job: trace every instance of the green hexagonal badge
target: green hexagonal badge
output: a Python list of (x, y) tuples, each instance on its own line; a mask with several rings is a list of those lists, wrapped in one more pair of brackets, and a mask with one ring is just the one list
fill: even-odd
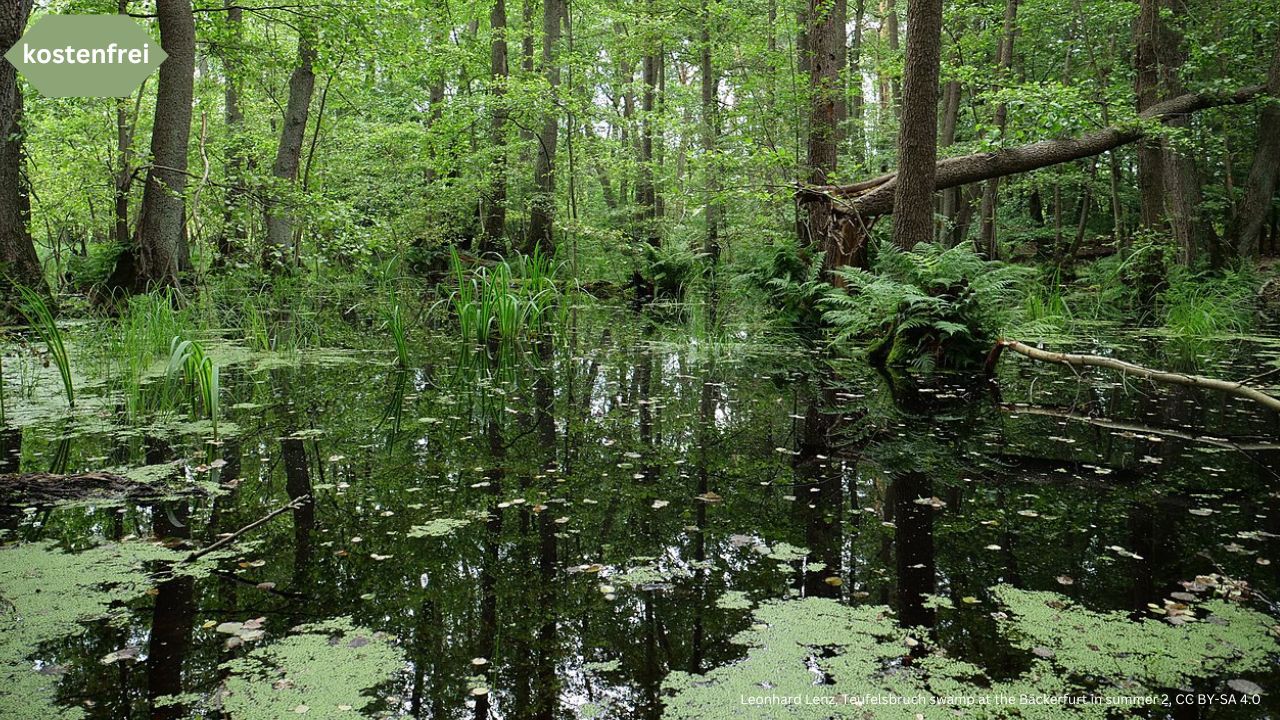
[(52, 97), (122, 97), (130, 95), (167, 57), (157, 41), (138, 23), (124, 15), (46, 15), (37, 21), (4, 56), (42, 94)]

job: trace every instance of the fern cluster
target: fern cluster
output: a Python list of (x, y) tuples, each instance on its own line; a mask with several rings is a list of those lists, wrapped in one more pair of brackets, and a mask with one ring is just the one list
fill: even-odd
[(982, 259), (967, 244), (948, 249), (934, 244), (922, 244), (907, 252), (885, 241), (878, 246), (872, 269), (843, 268), (837, 271), (848, 292), (830, 293), (824, 300), (824, 320), (833, 327), (835, 343), (872, 339), (871, 358), (881, 364), (927, 370), (937, 367), (955, 368), (975, 365), (1005, 327), (1017, 320), (1025, 285), (1035, 273), (1030, 269)]

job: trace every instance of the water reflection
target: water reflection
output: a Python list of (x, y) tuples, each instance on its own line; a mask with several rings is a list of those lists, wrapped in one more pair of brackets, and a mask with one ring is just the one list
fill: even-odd
[[(165, 580), (131, 606), (126, 620), (49, 650), (72, 669), (61, 681), (61, 697), (99, 718), (192, 716), (194, 706), (159, 701), (184, 692), (211, 698), (227, 676), (221, 664), (244, 653), (201, 624), (266, 617), (267, 643), (301, 622), (343, 616), (398, 637), (410, 660), (397, 680), (378, 690), (385, 708), (413, 717), (559, 718), (576, 710), (620, 718), (661, 716), (664, 679), (671, 670), (703, 671), (743, 657), (730, 638), (749, 625), (751, 602), (804, 595), (891, 605), (902, 626), (927, 628), (921, 643), (983, 665), (996, 677), (1024, 669), (1027, 655), (996, 639), (988, 589), (999, 582), (1062, 592), (1097, 608), (1144, 613), (1187, 579), (1220, 566), (1275, 595), (1280, 582), (1262, 561), (1276, 556), (1280, 520), (1272, 506), (1274, 418), (1189, 390), (1136, 392), (1102, 380), (1090, 386), (1054, 373), (1004, 378), (1004, 405), (978, 387), (882, 378), (789, 346), (712, 348), (650, 323), (612, 316), (582, 324), (582, 337), (605, 338), (598, 349), (542, 343), (519, 351), (459, 353), (447, 342), (420, 372), (352, 365), (228, 373), (226, 406), (242, 432), (211, 448), (198, 438), (79, 435), (70, 444), (39, 428), (0, 433), (0, 471), (43, 469), (60, 455), (70, 470), (178, 460), (212, 495), (140, 508), (77, 507), (14, 520), (25, 539), (52, 538), (77, 547), (131, 534), (204, 545), (303, 495), (314, 497), (254, 533), (256, 544), (208, 578)], [(142, 665), (98, 663), (102, 654), (139, 642), (148, 651)], [(441, 533), (413, 532), (437, 520), (455, 523)], [(940, 596), (960, 610), (937, 612)]]

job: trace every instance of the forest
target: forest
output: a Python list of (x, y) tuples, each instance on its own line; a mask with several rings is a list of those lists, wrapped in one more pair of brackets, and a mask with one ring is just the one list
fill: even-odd
[[(1280, 252), (1280, 0), (0, 0), (0, 50), (27, 48), (0, 61), (0, 720), (375, 718), (569, 719), (745, 718), (1266, 720), (1280, 710)], [(143, 50), (104, 36), (79, 56), (57, 20), (106, 15), (160, 58), (128, 78), (86, 64), (139, 62)], [(40, 56), (77, 81), (62, 93), (31, 63)]]

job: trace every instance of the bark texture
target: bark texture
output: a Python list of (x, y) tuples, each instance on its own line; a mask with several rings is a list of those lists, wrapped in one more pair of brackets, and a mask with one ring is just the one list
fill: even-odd
[[(315, 83), (314, 66), (316, 51), (308, 30), (300, 32), (298, 47), (298, 63), (290, 78), (289, 95), (273, 168), (278, 190), (292, 190), (297, 179)], [(294, 256), (294, 216), (287, 205), (293, 201), (287, 198), (283, 207), (278, 197), (273, 197), (264, 205), (264, 217), (267, 233), (262, 265), (268, 269), (280, 270), (291, 266)]]
[(179, 270), (189, 264), (185, 239), (185, 192), (188, 176), (188, 151), (192, 113), (195, 60), (195, 34), (191, 0), (157, 0), (156, 8), (162, 46), (168, 56), (160, 68), (151, 143), (151, 164), (144, 189), (135, 242), (132, 248), (121, 253), (107, 285), (112, 291), (143, 292), (154, 287), (176, 287), (179, 283)]
[[(14, 286), (20, 284), (43, 293), (47, 291), (36, 251), (28, 227), (28, 204), (23, 176), (22, 97), (15, 66), (6, 61), (0, 61), (0, 325), (16, 320), (21, 316), (16, 305), (19, 295)], [(16, 43), (23, 33), (32, 5), (31, 0), (9, 0), (0, 7), (0, 46), (7, 48)]]
[(492, 98), (494, 105), (490, 137), (493, 146), (494, 158), (490, 167), (491, 177), (488, 197), (485, 202), (482, 224), (481, 254), (494, 250), (498, 241), (505, 235), (507, 190), (506, 127), (508, 113), (505, 98), (509, 76), (506, 9), (505, 0), (495, 0), (490, 17), (492, 37), (491, 46), (491, 64)]
[[(544, 115), (543, 124), (537, 137), (537, 152), (534, 171), (534, 192), (531, 200), (528, 245), (530, 250), (539, 249), (550, 256), (555, 247), (553, 232), (555, 209), (555, 163), (558, 134), (558, 110), (553, 103)], [(544, 75), (554, 97), (560, 84), (560, 71), (558, 63), (558, 47), (561, 35), (561, 23), (564, 12), (564, 0), (543, 0), (543, 46), (542, 59)]]
[(1236, 259), (1250, 259), (1258, 253), (1265, 224), (1272, 208), (1274, 195), (1280, 182), (1280, 35), (1278, 34), (1267, 80), (1266, 92), (1270, 97), (1261, 112), (1258, 127), (1258, 144), (1245, 186), (1243, 196), (1236, 207), (1227, 230), (1227, 237), (1234, 246)]
[(244, 117), (240, 102), (242, 80), (242, 67), (239, 56), (243, 32), (243, 9), (233, 0), (223, 0), (231, 46), (222, 48), (222, 58), (224, 69), (224, 120), (228, 135), (228, 148), (225, 166), (227, 193), (224, 215), (224, 227), (218, 242), (217, 264), (223, 264), (243, 253), (248, 234), (245, 212), (246, 191), (244, 177), (248, 165), (244, 127)]
[(899, 133), (899, 170), (896, 183), (894, 202), (897, 208), (893, 236), (894, 244), (908, 250), (918, 243), (930, 241), (933, 236), (933, 199), (937, 169), (937, 95), (940, 59), (942, 0), (912, 0), (907, 6), (907, 41), (902, 103), (904, 121)]

